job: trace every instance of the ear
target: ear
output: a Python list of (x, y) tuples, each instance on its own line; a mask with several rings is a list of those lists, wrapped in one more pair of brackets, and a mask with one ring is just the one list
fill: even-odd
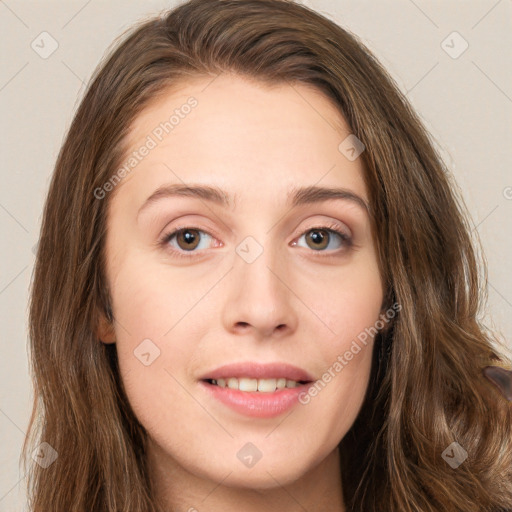
[(104, 343), (107, 344), (115, 343), (116, 341), (114, 326), (113, 320), (109, 321), (104, 313), (100, 312), (98, 315), (98, 320), (96, 333), (99, 340)]

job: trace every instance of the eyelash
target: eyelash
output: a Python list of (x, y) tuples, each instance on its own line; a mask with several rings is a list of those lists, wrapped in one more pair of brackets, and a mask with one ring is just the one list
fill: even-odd
[[(341, 226), (337, 222), (333, 222), (326, 225), (311, 227), (301, 233), (299, 238), (312, 231), (326, 231), (338, 235), (341, 240), (341, 245), (344, 247), (333, 251), (312, 251), (321, 257), (334, 257), (337, 255), (331, 253), (336, 252), (338, 254), (345, 251), (353, 246), (353, 241), (351, 237), (341, 230)], [(169, 242), (174, 236), (183, 231), (190, 230), (198, 231), (211, 237), (216, 238), (211, 233), (194, 226), (181, 226), (167, 233), (159, 240), (158, 244), (165, 249), (167, 249)], [(173, 248), (171, 251), (173, 255), (179, 258), (189, 259), (196, 256), (197, 251), (182, 252)], [(326, 252), (328, 254), (321, 254)]]

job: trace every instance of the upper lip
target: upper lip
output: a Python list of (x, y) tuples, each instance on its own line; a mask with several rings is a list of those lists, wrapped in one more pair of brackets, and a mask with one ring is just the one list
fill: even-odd
[(255, 362), (243, 362), (239, 363), (227, 364), (210, 371), (203, 375), (200, 380), (228, 378), (232, 377), (237, 378), (241, 378), (245, 377), (254, 379), (285, 378), (289, 380), (310, 382), (316, 380), (308, 372), (298, 367), (285, 363), (277, 362), (264, 364)]

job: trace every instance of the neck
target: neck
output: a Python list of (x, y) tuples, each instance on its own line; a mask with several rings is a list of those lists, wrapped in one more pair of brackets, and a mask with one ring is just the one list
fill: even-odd
[(346, 512), (343, 502), (339, 452), (337, 448), (333, 451), (319, 464), (311, 469), (297, 480), (287, 485), (281, 485), (275, 479), (275, 487), (264, 489), (255, 489), (247, 487), (230, 487), (229, 482), (229, 474), (217, 481), (202, 478), (186, 470), (154, 443), (149, 440), (148, 447), (148, 462), (150, 475), (156, 500), (161, 504), (163, 510), (186, 512), (238, 512), (242, 509), (246, 512), (305, 512)]

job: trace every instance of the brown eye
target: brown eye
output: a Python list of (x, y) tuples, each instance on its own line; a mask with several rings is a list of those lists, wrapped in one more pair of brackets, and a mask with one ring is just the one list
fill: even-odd
[(315, 249), (323, 249), (327, 246), (330, 239), (330, 236), (327, 230), (319, 229), (314, 229), (309, 231), (306, 235), (306, 242), (310, 248)]
[(345, 247), (349, 247), (351, 244), (351, 237), (343, 232), (336, 229), (331, 229), (327, 227), (318, 227), (307, 230), (299, 239), (299, 241), (304, 237), (308, 248), (312, 249), (317, 252), (332, 252), (324, 250), (330, 246), (330, 249), (339, 249)]
[[(161, 242), (162, 246), (170, 246), (172, 251), (180, 255), (184, 255), (184, 253), (190, 253), (199, 252), (194, 249), (203, 249), (208, 248), (209, 240), (214, 239), (210, 234), (200, 229), (187, 227), (185, 228), (177, 229), (165, 235)], [(203, 242), (201, 247), (198, 246)]]
[(176, 241), (180, 249), (186, 250), (191, 250), (195, 249), (198, 245), (200, 240), (200, 230), (192, 229), (187, 229), (179, 230), (176, 234)]

